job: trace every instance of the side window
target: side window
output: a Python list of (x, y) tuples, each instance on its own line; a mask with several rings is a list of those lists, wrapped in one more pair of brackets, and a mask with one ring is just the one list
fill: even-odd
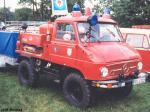
[(148, 40), (146, 36), (144, 36), (143, 47), (144, 48), (149, 48), (149, 45)]
[(143, 39), (144, 35), (132, 34), (128, 34), (127, 37), (126, 42), (130, 45), (134, 47), (141, 48), (143, 47)]
[(70, 24), (67, 24), (59, 23), (57, 27), (57, 34), (56, 38), (59, 39), (66, 41), (75, 41), (75, 34), (73, 28), (74, 27)]

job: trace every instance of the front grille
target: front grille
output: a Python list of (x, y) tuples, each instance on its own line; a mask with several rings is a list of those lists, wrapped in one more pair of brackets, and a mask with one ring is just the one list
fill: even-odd
[(107, 66), (110, 72), (110, 75), (113, 76), (122, 74), (127, 75), (131, 74), (135, 71), (137, 70), (137, 65), (138, 61), (124, 61), (126, 62), (117, 63), (110, 65)]

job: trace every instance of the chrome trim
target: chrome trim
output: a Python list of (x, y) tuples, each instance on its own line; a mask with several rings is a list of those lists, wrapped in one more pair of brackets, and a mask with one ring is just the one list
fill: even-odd
[(128, 68), (134, 69), (132, 68), (137, 68), (137, 66), (132, 66)]
[[(146, 80), (147, 76), (145, 75), (141, 76), (143, 77), (139, 77), (136, 79), (125, 80), (122, 82), (120, 82), (116, 80), (100, 81), (92, 81), (92, 86), (99, 88), (107, 88), (105, 89), (109, 88), (110, 89), (108, 85), (108, 84), (112, 84), (112, 88), (111, 86), (112, 89), (115, 88), (125, 87), (126, 83), (131, 82), (132, 82), (132, 85), (142, 84), (146, 82)], [(98, 84), (99, 84), (99, 87), (95, 86)]]
[(111, 64), (106, 65), (109, 67), (115, 65), (128, 63), (139, 62), (141, 60), (135, 59), (133, 60), (120, 62), (115, 62)]
[(115, 83), (118, 83), (120, 81), (114, 80), (110, 80), (108, 81), (93, 81), (93, 83), (101, 83), (106, 84), (113, 83), (111, 84)]
[[(124, 71), (123, 68), (124, 67), (117, 69), (112, 69), (110, 72), (111, 75), (113, 72), (121, 71)], [(136, 66), (129, 66), (127, 70), (128, 73), (130, 70), (130, 69), (137, 68)]]
[(121, 69), (115, 69), (111, 70), (111, 72), (122, 71), (122, 67)]

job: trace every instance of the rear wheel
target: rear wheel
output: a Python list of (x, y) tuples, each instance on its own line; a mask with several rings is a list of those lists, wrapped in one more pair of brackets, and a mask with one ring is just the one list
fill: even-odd
[(91, 92), (88, 84), (87, 83), (79, 74), (75, 73), (72, 73), (68, 75), (65, 80), (63, 85), (63, 89), (64, 95), (67, 100), (71, 105), (81, 108), (87, 108), (85, 107), (89, 106), (91, 99)]
[(37, 83), (38, 77), (38, 76), (34, 70), (34, 67), (32, 61), (26, 60), (22, 60), (24, 61), (20, 61), (22, 62), (20, 63), (18, 71), (19, 79), (20, 84), (27, 87), (35, 87)]

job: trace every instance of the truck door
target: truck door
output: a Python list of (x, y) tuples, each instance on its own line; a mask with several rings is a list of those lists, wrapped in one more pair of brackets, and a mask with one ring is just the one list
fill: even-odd
[(66, 23), (62, 22), (64, 23), (57, 23), (56, 27), (57, 26), (55, 34), (54, 32), (55, 36), (55, 39), (51, 41), (51, 54), (50, 52), (52, 62), (54, 62), (58, 64), (59, 64), (63, 65), (61, 64), (68, 66), (66, 65), (73, 66), (75, 64), (76, 54), (76, 38), (75, 31), (73, 26), (74, 25), (70, 23)]

